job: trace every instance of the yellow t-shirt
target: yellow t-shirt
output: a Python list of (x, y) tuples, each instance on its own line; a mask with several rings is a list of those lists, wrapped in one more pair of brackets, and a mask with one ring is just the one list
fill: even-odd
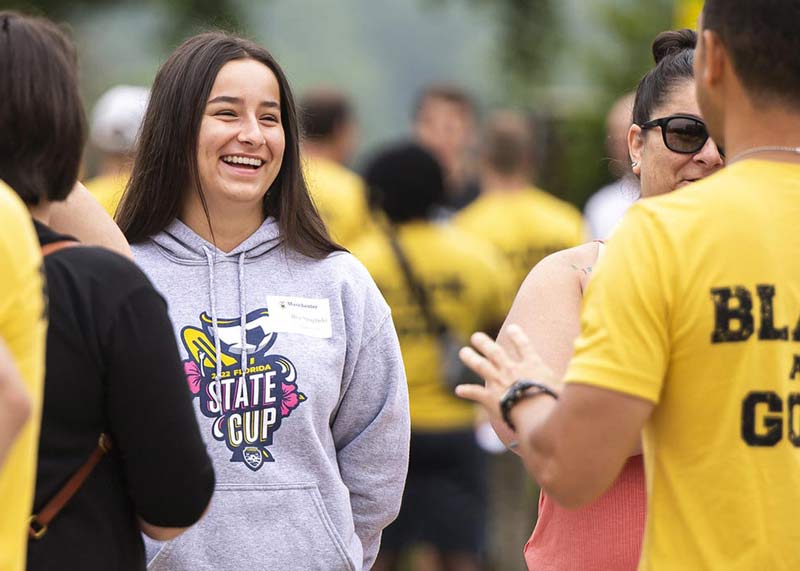
[(41, 252), (27, 209), (14, 192), (0, 181), (0, 289), (0, 336), (9, 349), (22, 376), (33, 404), (33, 414), (11, 449), (0, 474), (0, 571), (22, 571), (25, 567), (25, 557), (27, 546), (27, 524), (31, 514), (35, 484), (35, 474), (43, 390), (44, 358), (46, 327), (44, 308)]
[(114, 218), (115, 213), (123, 194), (128, 181), (128, 175), (101, 175), (86, 182), (85, 186), (111, 217)]
[(485, 193), (456, 215), (454, 222), (459, 228), (488, 241), (504, 254), (512, 268), (515, 289), (520, 286), (529, 272), (541, 259), (554, 252), (579, 245), (585, 241), (586, 234), (582, 216), (575, 207), (541, 190), (531, 187), (523, 191)]
[[(423, 222), (411, 222), (398, 228), (399, 242), (408, 260), (416, 279), (423, 283), (434, 313), (466, 341), (473, 331), (499, 327), (507, 313), (511, 287), (508, 277), (509, 271), (502, 257), (489, 246), (450, 226)], [(405, 365), (408, 382), (412, 430), (437, 431), (462, 429), (474, 425), (475, 408), (471, 403), (457, 398), (444, 384), (441, 365), (442, 359), (440, 344), (435, 336), (431, 334), (416, 299), (409, 289), (386, 235), (375, 232), (354, 246), (353, 252), (366, 266), (391, 307)]]
[(800, 166), (752, 160), (735, 164), (685, 190), (642, 201), (632, 207), (613, 236), (587, 290), (582, 317), (582, 332), (565, 379), (618, 391), (651, 401), (656, 405), (645, 426), (643, 440), (648, 492), (648, 515), (640, 570), (800, 570), (800, 525), (796, 522), (800, 501), (800, 250)]
[(306, 156), (303, 160), (304, 174), (311, 196), (333, 239), (346, 248), (352, 246), (358, 238), (368, 231), (371, 225), (371, 219), (364, 184), (361, 178), (355, 173), (333, 161), (321, 158), (314, 158)]

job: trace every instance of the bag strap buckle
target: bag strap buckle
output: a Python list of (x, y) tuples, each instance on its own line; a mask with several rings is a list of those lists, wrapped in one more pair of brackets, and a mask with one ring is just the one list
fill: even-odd
[(39, 539), (44, 536), (48, 529), (48, 526), (39, 522), (37, 513), (30, 517), (29, 522), (29, 536), (34, 539)]

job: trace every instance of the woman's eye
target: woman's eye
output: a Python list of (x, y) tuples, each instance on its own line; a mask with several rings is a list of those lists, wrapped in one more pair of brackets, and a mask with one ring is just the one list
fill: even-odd
[(278, 120), (276, 116), (274, 115), (267, 115), (261, 117), (261, 121), (270, 122), (277, 122)]
[(216, 117), (217, 116), (236, 117), (235, 113), (229, 110), (223, 110), (215, 113)]

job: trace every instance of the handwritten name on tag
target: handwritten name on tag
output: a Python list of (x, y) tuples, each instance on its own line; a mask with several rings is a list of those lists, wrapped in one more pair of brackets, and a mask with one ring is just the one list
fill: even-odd
[(319, 338), (332, 338), (332, 330), (329, 299), (316, 299), (296, 297), (274, 296), (267, 296), (267, 302), (269, 313), (269, 320), (273, 331), (278, 332), (296, 333)]

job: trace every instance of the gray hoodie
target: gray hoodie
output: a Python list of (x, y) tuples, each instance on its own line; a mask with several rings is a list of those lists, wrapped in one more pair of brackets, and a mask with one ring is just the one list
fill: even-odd
[(133, 248), (136, 260), (168, 302), (198, 418), (217, 476), (215, 495), (203, 520), (174, 541), (149, 547), (149, 570), (358, 570), (371, 568), (379, 547), (381, 532), (398, 514), (407, 468), (410, 430), (406, 378), (390, 310), (364, 267), (347, 252), (332, 253), (323, 260), (313, 260), (282, 245), (277, 222), (268, 218), (254, 234), (229, 253), (223, 253), (176, 219), (167, 229)]

